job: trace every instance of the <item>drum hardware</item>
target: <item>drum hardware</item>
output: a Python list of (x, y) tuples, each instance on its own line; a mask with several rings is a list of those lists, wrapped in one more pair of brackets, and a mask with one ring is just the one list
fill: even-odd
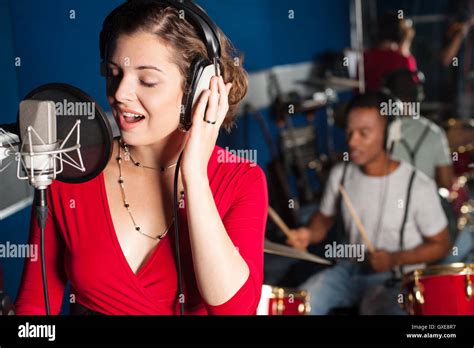
[(471, 269), (469, 266), (466, 271), (466, 296), (468, 300), (471, 300), (473, 293), (473, 289), (471, 277)]
[(304, 127), (294, 127), (293, 123), (290, 117), (286, 118), (287, 129), (281, 131), (281, 146), (283, 150), (283, 156), (287, 170), (294, 169), (298, 189), (300, 196), (300, 204), (314, 201), (314, 193), (310, 183), (307, 171), (308, 167), (307, 163), (315, 159), (316, 157), (316, 139), (314, 127), (311, 125)]
[[(328, 107), (337, 100), (337, 95), (330, 87), (323, 90), (312, 91), (306, 90), (303, 92), (296, 90), (287, 93), (283, 93), (281, 86), (275, 73), (271, 73), (269, 77), (269, 89), (272, 101), (273, 100), (271, 113), (274, 117), (277, 125), (280, 131), (280, 140), (282, 151), (282, 155), (286, 171), (294, 174), (296, 181), (300, 203), (301, 205), (313, 202), (315, 198), (314, 190), (309, 180), (308, 169), (311, 169), (308, 164), (313, 161), (318, 159), (317, 150), (316, 132), (312, 124), (317, 110), (323, 108), (328, 108), (328, 123), (331, 123), (332, 115), (331, 108)], [(310, 124), (304, 127), (294, 126), (292, 116), (296, 115), (301, 113), (306, 114), (306, 120)], [(331, 155), (334, 150), (332, 136), (328, 136), (328, 144)], [(298, 84), (302, 81), (296, 81)]]
[(415, 299), (418, 303), (423, 304), (425, 303), (424, 298), (422, 292), (422, 286), (419, 281), (419, 272), (418, 270), (414, 272), (415, 281), (415, 285), (413, 290), (414, 290), (415, 295)]
[(418, 270), (414, 272), (414, 281), (415, 285), (413, 288), (413, 292), (409, 292), (407, 296), (406, 295), (407, 300), (407, 304), (406, 305), (404, 301), (401, 305), (402, 309), (406, 310), (410, 315), (414, 315), (415, 314), (414, 309), (415, 305), (414, 307), (415, 302), (421, 305), (425, 304), (424, 303), (423, 290), (422, 286), (419, 281), (419, 272)]
[(283, 315), (284, 309), (285, 311), (284, 296), (284, 290), (281, 288), (279, 288), (277, 292), (276, 312), (277, 315)]
[(311, 309), (310, 302), (310, 294), (304, 290), (298, 290), (267, 285), (263, 285), (262, 290), (262, 294), (257, 311), (257, 315), (308, 315)]

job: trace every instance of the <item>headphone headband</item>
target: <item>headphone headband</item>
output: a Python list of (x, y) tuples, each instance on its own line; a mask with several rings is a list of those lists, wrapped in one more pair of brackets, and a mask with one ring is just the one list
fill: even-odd
[[(115, 9), (109, 14), (104, 23), (100, 36), (100, 56), (102, 60), (106, 59), (107, 51), (107, 46), (110, 40), (110, 32), (106, 32), (112, 19), (120, 10), (124, 5), (132, 2), (153, 3), (160, 5), (173, 7), (184, 12), (185, 18), (194, 28), (205, 45), (210, 60), (214, 62), (219, 60), (221, 56), (220, 36), (218, 28), (214, 22), (202, 8), (190, 0), (128, 0), (123, 4)], [(108, 37), (104, 36), (108, 33)]]
[[(153, 0), (158, 3), (162, 3), (176, 8), (185, 12), (186, 20), (191, 23), (198, 32), (203, 42), (205, 43), (210, 60), (218, 59), (221, 57), (220, 36), (217, 26), (205, 11), (204, 9), (192, 1), (188, 0)], [(132, 2), (137, 0), (128, 0)]]

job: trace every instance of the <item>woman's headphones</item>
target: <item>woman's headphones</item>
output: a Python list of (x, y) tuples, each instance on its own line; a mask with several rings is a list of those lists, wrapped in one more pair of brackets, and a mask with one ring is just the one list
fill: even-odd
[(111, 12), (104, 21), (102, 30), (100, 34), (101, 75), (108, 77), (108, 70), (106, 67), (108, 60), (108, 48), (112, 35), (114, 19), (123, 9), (131, 3), (154, 4), (176, 8), (179, 12), (184, 14), (184, 18), (194, 27), (206, 47), (208, 57), (200, 57), (191, 63), (189, 75), (187, 76), (186, 89), (183, 95), (179, 129), (182, 131), (188, 131), (192, 124), (192, 109), (202, 92), (210, 87), (211, 78), (214, 76), (220, 76), (220, 59), (221, 55), (220, 34), (217, 26), (202, 8), (190, 0), (129, 0)]

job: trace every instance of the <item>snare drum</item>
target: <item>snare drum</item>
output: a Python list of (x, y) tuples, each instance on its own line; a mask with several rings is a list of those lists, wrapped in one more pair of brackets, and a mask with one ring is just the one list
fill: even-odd
[(272, 286), (268, 285), (263, 285), (262, 290), (262, 295), (257, 310), (257, 315), (305, 315), (310, 313), (310, 296), (308, 292), (303, 290), (298, 290)]
[(474, 315), (473, 280), (474, 282), (474, 264), (452, 263), (453, 264), (430, 266), (424, 269), (419, 269), (407, 274), (403, 278), (402, 287), (406, 293), (404, 306), (406, 311), (412, 315)]

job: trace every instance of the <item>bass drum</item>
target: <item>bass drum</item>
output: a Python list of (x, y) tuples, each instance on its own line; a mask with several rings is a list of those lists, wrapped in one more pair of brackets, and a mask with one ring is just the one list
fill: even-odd
[(446, 265), (440, 265), (430, 266), (424, 269), (418, 269), (403, 276), (402, 285), (405, 294), (404, 309), (411, 315), (474, 315), (474, 300), (473, 296), (474, 264), (454, 263)]

